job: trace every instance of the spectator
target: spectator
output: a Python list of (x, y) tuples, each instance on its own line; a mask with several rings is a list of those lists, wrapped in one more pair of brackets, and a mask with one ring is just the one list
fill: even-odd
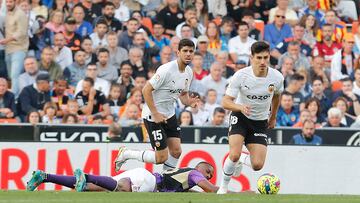
[[(160, 50), (158, 46), (152, 41), (151, 41), (146, 33), (147, 32), (136, 32), (133, 38), (133, 45), (138, 48), (140, 48), (143, 52), (144, 53), (143, 58), (144, 65), (148, 68), (152, 66), (154, 59), (157, 55), (159, 55)], [(150, 46), (146, 46), (147, 43)]]
[(44, 5), (41, 4), (43, 3), (39, 0), (32, 0), (31, 3), (32, 12), (36, 15), (34, 16), (36, 16), (40, 15), (46, 17), (44, 18), (48, 18), (48, 8)]
[(176, 26), (183, 22), (185, 20), (183, 11), (179, 8), (179, 4), (178, 0), (167, 0), (167, 6), (159, 11), (156, 17), (157, 21), (162, 21), (165, 29), (165, 34), (172, 36), (176, 35), (175, 28), (176, 30)]
[[(94, 83), (94, 88), (97, 90), (102, 92), (106, 97), (109, 95), (110, 87), (110, 83), (106, 80), (98, 77), (98, 71), (99, 71), (96, 65), (97, 64), (91, 64), (91, 63), (87, 65), (86, 73), (86, 77), (89, 77), (93, 79)], [(80, 80), (77, 84), (75, 92), (75, 94), (77, 94), (82, 90), (83, 86), (83, 84), (82, 84), (84, 80)]]
[(77, 124), (79, 123), (78, 116), (75, 114), (65, 114), (63, 118), (62, 119), (62, 123), (65, 124)]
[(285, 23), (285, 12), (281, 10), (278, 9), (275, 14), (275, 19), (273, 23), (270, 23), (265, 26), (264, 33), (264, 40), (268, 42), (269, 42), (271, 50), (275, 48), (277, 44), (281, 42), (286, 38), (288, 38), (292, 36), (291, 29), (290, 25)]
[[(93, 115), (99, 113), (102, 115), (107, 115), (105, 114), (109, 112), (109, 106), (105, 103), (106, 99), (104, 93), (94, 88), (94, 81), (91, 77), (87, 77), (83, 80), (82, 85), (82, 90), (78, 93), (76, 94), (75, 99), (78, 102), (80, 109), (81, 114), (88, 115)], [(102, 107), (103, 111), (101, 113), (100, 111)]]
[(7, 73), (12, 82), (12, 91), (15, 95), (19, 95), (19, 83), (18, 79), (23, 70), (23, 62), (26, 56), (27, 51), (29, 46), (29, 41), (27, 33), (28, 29), (28, 18), (21, 9), (16, 6), (15, 0), (6, 0), (6, 6), (7, 12), (5, 18), (5, 27), (4, 25), (5, 33), (5, 38), (0, 40), (0, 45), (5, 45), (6, 61)]
[(356, 96), (360, 96), (360, 67), (359, 67), (355, 69), (354, 72), (354, 77), (355, 79), (353, 83), (353, 91)]
[[(54, 61), (58, 64), (59, 64), (62, 70), (63, 70), (67, 67), (73, 63), (73, 58), (72, 51), (69, 47), (65, 46), (65, 38), (63, 33), (56, 33), (54, 36), (54, 44), (53, 48), (55, 56), (55, 57)], [(79, 44), (80, 46), (80, 42), (79, 40)]]
[(130, 11), (128, 7), (126, 5), (123, 0), (113, 0), (112, 2), (114, 3), (115, 7), (115, 18), (116, 18), (121, 22), (124, 24), (130, 17)]
[(353, 91), (353, 84), (350, 78), (345, 78), (340, 80), (342, 84), (341, 90), (338, 91), (333, 94), (333, 101), (334, 101), (339, 97), (343, 97), (346, 99), (349, 106), (348, 110), (347, 112), (351, 115), (356, 116), (360, 115), (360, 102), (359, 104), (360, 97), (354, 94)]
[(82, 38), (81, 35), (77, 34), (76, 31), (77, 27), (75, 18), (71, 16), (68, 16), (65, 20), (64, 28), (64, 32), (63, 34), (65, 38), (65, 45), (70, 48), (73, 53), (81, 48), (80, 47), (80, 46)]
[(304, 98), (308, 96), (312, 93), (311, 84), (308, 80), (308, 70), (307, 70), (303, 68), (302, 68), (297, 71), (297, 74), (302, 75), (304, 78), (305, 79), (301, 81), (302, 85), (301, 85), (302, 87), (300, 91), (300, 92), (303, 96)]
[[(170, 62), (172, 58), (172, 52), (171, 47), (167, 46), (165, 46), (161, 49), (160, 54), (159, 62), (156, 63), (151, 67), (155, 69), (156, 72), (157, 68), (166, 63)], [(152, 78), (150, 77), (149, 77), (147, 78)], [(150, 69), (149, 70), (150, 72)]]
[(34, 83), (37, 76), (42, 73), (48, 73), (45, 71), (39, 71), (37, 62), (35, 58), (30, 56), (29, 56), (25, 58), (24, 62), (24, 66), (25, 72), (20, 75), (18, 79), (19, 81), (19, 88), (20, 92), (21, 92), (23, 88)]
[(104, 79), (111, 83), (111, 82), (115, 81), (118, 77), (118, 73), (117, 68), (112, 65), (109, 60), (110, 55), (109, 51), (105, 48), (100, 48), (98, 51), (98, 64), (97, 62), (98, 75), (97, 77)]
[(285, 86), (288, 86), (289, 81), (292, 75), (295, 73), (294, 60), (293, 58), (289, 56), (285, 56), (284, 58), (283, 56), (283, 62), (279, 69), (283, 76), (285, 80), (284, 79)]
[(298, 21), (298, 17), (295, 11), (289, 8), (288, 9), (289, 0), (277, 0), (277, 7), (270, 9), (269, 14), (269, 22), (267, 23), (272, 23), (275, 21), (278, 14), (277, 12), (280, 10), (284, 15), (284, 16), (286, 19), (287, 23), (290, 23), (288, 24), (293, 25), (297, 23)]
[(226, 1), (224, 0), (207, 0), (209, 11), (208, 11), (210, 18), (221, 18), (226, 16), (227, 14)]
[(352, 76), (354, 71), (356, 58), (354, 53), (352, 50), (354, 46), (354, 38), (352, 34), (351, 33), (347, 33), (343, 38), (342, 49), (337, 51), (334, 55), (331, 61), (331, 82), (333, 82), (341, 79), (344, 78)]
[(111, 85), (110, 92), (110, 93), (106, 101), (107, 104), (109, 105), (111, 114), (116, 116), (115, 117), (117, 118), (118, 113), (119, 115), (119, 110), (120, 108), (125, 102), (124, 98), (127, 96), (122, 94), (122, 87), (120, 84), (114, 83)]
[(66, 110), (67, 103), (69, 99), (69, 97), (66, 92), (67, 87), (67, 83), (66, 79), (62, 77), (54, 81), (54, 89), (50, 92), (51, 96), (51, 101), (56, 104), (57, 108), (57, 111), (56, 116), (62, 117), (64, 114), (64, 110)]
[(84, 37), (81, 43), (81, 48), (84, 50), (85, 54), (85, 63), (86, 65), (90, 63), (96, 63), (97, 61), (97, 57), (95, 53), (93, 53), (92, 47), (93, 47), (91, 38), (87, 37)]
[(106, 1), (108, 2), (104, 2), (102, 6), (102, 16), (97, 17), (94, 21), (93, 21), (95, 25), (100, 20), (104, 20), (107, 24), (109, 32), (110, 31), (116, 32), (116, 33), (122, 30), (122, 24), (118, 19), (114, 17), (115, 13), (115, 6), (112, 2)]
[(303, 39), (302, 40), (309, 45), (312, 49), (315, 47), (316, 43), (316, 38), (317, 32), (319, 28), (319, 23), (316, 21), (315, 16), (311, 14), (307, 14), (307, 15), (302, 16), (299, 22), (301, 26), (305, 28), (304, 33)]
[(285, 57), (290, 57), (294, 59), (294, 66), (295, 70), (304, 69), (306, 69), (308, 72), (310, 69), (310, 65), (309, 61), (305, 55), (301, 52), (301, 48), (299, 42), (295, 41), (291, 41), (293, 42), (290, 42), (287, 48), (287, 52), (280, 56), (278, 63), (278, 66), (282, 66), (284, 56)]
[(123, 116), (120, 118), (119, 123), (120, 125), (125, 127), (132, 126), (140, 126), (142, 122), (141, 118), (138, 117), (139, 113), (139, 109), (137, 105), (135, 104), (129, 104), (126, 109)]
[(59, 64), (57, 64), (54, 60), (54, 52), (53, 48), (49, 47), (46, 47), (42, 50), (41, 59), (39, 63), (39, 68), (40, 70), (48, 72), (50, 76), (50, 80), (53, 81), (61, 77), (63, 73), (62, 69)]
[(249, 34), (249, 25), (245, 22), (241, 21), (239, 24), (238, 29), (238, 36), (232, 37), (229, 41), (229, 53), (231, 58), (234, 63), (241, 60), (247, 62), (245, 63), (249, 64), (250, 60), (251, 51), (250, 51), (252, 44), (256, 42), (257, 41), (248, 36)]
[(95, 117), (94, 115), (90, 121), (91, 124), (98, 125), (102, 125), (103, 123), (103, 117), (100, 115), (95, 115)]
[(139, 23), (138, 20), (134, 18), (130, 18), (127, 22), (126, 27), (127, 29), (119, 35), (118, 46), (119, 46), (129, 51), (132, 45), (133, 39), (134, 36), (138, 29), (140, 25), (140, 21)]
[(204, 124), (204, 126), (219, 127), (225, 127), (227, 126), (225, 122), (225, 110), (221, 107), (217, 107), (216, 109), (215, 107), (213, 114), (212, 119), (208, 121), (208, 122)]
[[(185, 12), (184, 14), (185, 20), (177, 25), (176, 28), (176, 36), (181, 37), (181, 29), (185, 24), (192, 25), (192, 19), (197, 19), (196, 16), (197, 15), (196, 8), (192, 5), (190, 5), (185, 8)], [(197, 23), (197, 26), (191, 26), (193, 32), (195, 37), (197, 37), (205, 33), (205, 28), (201, 23)], [(197, 32), (200, 35), (196, 35)]]
[(242, 12), (244, 9), (244, 7), (238, 6), (244, 1), (237, 0), (233, 0), (231, 1), (227, 1), (226, 5), (227, 7), (227, 16), (228, 16), (234, 19), (234, 21), (238, 23), (239, 22), (241, 21), (242, 13)]
[(299, 10), (299, 14), (298, 12), (299, 18), (301, 18), (306, 15), (313, 15), (316, 20), (318, 24), (322, 23), (324, 20), (325, 15), (323, 11), (319, 9), (318, 8), (318, 0), (307, 0), (307, 5)]
[(45, 27), (46, 19), (42, 16), (37, 16), (36, 19), (39, 25), (39, 27), (37, 30), (30, 39), (29, 51), (28, 55), (33, 55), (37, 58), (35, 59), (40, 59), (41, 51), (47, 46), (51, 46), (53, 41), (54, 35), (54, 33), (49, 29)]
[(85, 17), (84, 20), (88, 22), (94, 22), (94, 19), (102, 14), (102, 9), (101, 4), (95, 3), (94, 4), (92, 0), (84, 0), (74, 6), (77, 7), (75, 6), (80, 6), (84, 9), (85, 13)]
[(137, 76), (134, 78), (134, 87), (137, 88), (143, 89), (146, 83), (147, 79), (146, 80), (146, 75), (141, 75), (141, 74)]
[(86, 54), (84, 50), (81, 49), (77, 51), (76, 52), (74, 56), (74, 62), (69, 66), (65, 68), (63, 74), (67, 81), (70, 86), (75, 88), (77, 84), (80, 80), (84, 78), (84, 76), (86, 73), (86, 65), (85, 56)]
[(107, 37), (108, 27), (106, 21), (102, 19), (101, 19), (96, 22), (95, 32), (93, 33), (89, 36), (92, 42), (92, 48), (95, 53), (99, 48), (100, 48), (108, 46), (107, 41)]
[[(51, 3), (52, 3), (51, 9), (50, 9), (49, 13), (50, 13), (57, 10), (63, 12), (65, 15), (65, 17), (69, 16), (71, 11), (70, 10), (70, 9), (66, 1), (62, 0), (55, 0), (49, 4), (48, 7), (50, 7)], [(42, 3), (44, 3), (43, 1)], [(72, 4), (71, 6), (73, 6)]]
[[(301, 128), (303, 127), (305, 120), (310, 120), (311, 118), (310, 111), (306, 108), (305, 108), (301, 110), (300, 113), (298, 122), (293, 125), (292, 127)], [(320, 126), (321, 128), (321, 125)]]
[(247, 65), (245, 61), (238, 61), (234, 64), (228, 64), (229, 60), (229, 55), (227, 51), (220, 51), (216, 56), (216, 62), (218, 62), (223, 66), (221, 67), (225, 67), (225, 71), (223, 72), (223, 76), (227, 78), (228, 79), (235, 73), (237, 69), (236, 68), (237, 64), (241, 64), (239, 62), (245, 66)]
[(119, 46), (118, 45), (118, 41), (117, 34), (114, 32), (110, 32), (109, 34), (108, 32), (107, 39), (108, 47), (107, 47), (110, 53), (110, 65), (117, 68), (118, 69), (123, 61), (128, 60), (128, 54), (127, 50)]
[(328, 88), (330, 85), (329, 80), (330, 82), (330, 69), (325, 67), (325, 61), (323, 57), (321, 56), (314, 56), (312, 62), (312, 66), (310, 69), (309, 75), (310, 77), (310, 82), (312, 83), (315, 79), (316, 78), (320, 77), (322, 80), (324, 84), (324, 88)]
[(13, 118), (17, 115), (17, 111), (15, 101), (15, 97), (13, 93), (9, 91), (8, 90), (8, 84), (5, 78), (0, 78), (0, 118)]
[(180, 38), (183, 39), (188, 39), (192, 40), (195, 45), (197, 45), (197, 38), (194, 37), (194, 33), (191, 26), (188, 24), (184, 24), (181, 28), (181, 33)]
[[(64, 27), (64, 16), (63, 12), (59, 11), (55, 11), (51, 13), (49, 22), (46, 23), (45, 26), (47, 28), (53, 32), (53, 33), (64, 32), (65, 28)], [(46, 17), (43, 18), (47, 19)]]
[(21, 92), (18, 99), (18, 104), (19, 114), (22, 120), (24, 120), (25, 116), (29, 114), (32, 111), (38, 111), (42, 117), (44, 115), (43, 108), (45, 103), (51, 101), (50, 94), (49, 89), (50, 91), (50, 78), (49, 74), (40, 74), (36, 77), (36, 81), (37, 82), (32, 85), (26, 86)]
[(305, 105), (305, 109), (308, 109), (310, 113), (310, 119), (314, 122), (318, 124), (323, 124), (325, 121), (325, 117), (322, 116), (321, 112), (321, 108), (319, 100), (316, 98), (310, 98), (310, 99), (306, 101)]
[(347, 113), (348, 107), (347, 100), (343, 97), (339, 97), (333, 102), (333, 106), (337, 108), (341, 111), (342, 114), (341, 123), (342, 124), (347, 127), (350, 127), (355, 121), (356, 117)]
[(145, 25), (143, 24), (144, 20), (142, 12), (144, 12), (139, 10), (135, 10), (131, 13), (131, 17), (137, 19), (139, 23), (138, 33), (139, 32), (144, 32), (142, 31), (146, 32), (146, 33), (149, 37), (152, 33), (153, 32), (152, 21), (150, 21), (148, 25)]
[(194, 3), (196, 10), (196, 16), (199, 21), (200, 24), (203, 25), (208, 25), (209, 21), (208, 9), (208, 5), (207, 0), (195, 0)]
[(263, 39), (262, 33), (258, 29), (254, 27), (255, 25), (254, 17), (255, 19), (254, 12), (251, 10), (247, 9), (243, 11), (242, 16), (242, 21), (247, 23), (249, 27), (249, 32), (248, 36), (257, 41)]
[(121, 107), (120, 106), (119, 113), (119, 117), (121, 118), (124, 114), (124, 113), (129, 105), (131, 104), (135, 104), (138, 108), (138, 113), (137, 117), (138, 119), (141, 118), (141, 112), (143, 104), (142, 89), (138, 88), (133, 88), (130, 93), (130, 95), (127, 100), (125, 104)]
[(217, 62), (216, 62), (212, 64), (210, 70), (210, 74), (202, 79), (201, 82), (201, 83), (205, 88), (206, 86), (206, 92), (208, 89), (212, 89), (216, 90), (217, 94), (217, 103), (221, 104), (220, 103), (224, 94), (225, 94), (225, 89), (227, 84), (227, 80), (223, 77), (222, 76), (223, 68), (221, 64)]
[[(207, 26), (206, 31), (206, 33), (205, 33), (209, 40), (207, 50), (212, 54), (215, 56), (221, 51), (228, 51), (228, 47), (227, 40), (225, 40), (223, 36), (221, 36), (220, 30), (215, 22), (211, 21), (210, 21)], [(202, 0), (197, 0), (200, 1)]]
[[(205, 101), (202, 99), (199, 100), (201, 101), (194, 107), (187, 107), (186, 110), (188, 110), (192, 113), (193, 121), (195, 126), (202, 126), (209, 120), (210, 114), (208, 111), (205, 111), (204, 106)], [(195, 92), (192, 94), (196, 97), (197, 96), (200, 98), (201, 98), (199, 94)]]
[(229, 17), (224, 17), (221, 22), (220, 29), (220, 36), (224, 39), (224, 43), (228, 45), (229, 40), (237, 34), (233, 32), (234, 28), (234, 26), (235, 22), (234, 22), (233, 18)]
[(85, 16), (85, 12), (83, 7), (79, 5), (77, 5), (73, 8), (73, 12), (72, 14), (75, 19), (77, 28), (75, 32), (82, 37), (85, 37), (93, 33), (93, 27), (91, 23), (85, 20), (84, 21)]
[(180, 112), (179, 118), (178, 122), (179, 126), (183, 127), (184, 126), (192, 126), (194, 125), (192, 113), (191, 112), (187, 110), (182, 110), (184, 111)]
[(287, 93), (292, 95), (293, 104), (292, 104), (294, 108), (301, 109), (300, 106), (300, 104), (304, 102), (304, 98), (300, 91), (302, 87), (302, 82), (304, 79), (305, 78), (301, 75), (296, 73), (297, 74), (293, 74), (289, 79), (287, 87), (286, 86), (285, 90)]
[(293, 106), (294, 103), (292, 94), (290, 94), (286, 92), (284, 92), (281, 97), (280, 106), (277, 114), (277, 118), (276, 125), (279, 126), (293, 126), (298, 121), (299, 117), (299, 110)]
[(290, 140), (290, 144), (303, 145), (321, 145), (322, 143), (322, 138), (319, 136), (315, 134), (315, 123), (311, 120), (306, 120), (304, 121), (304, 125), (302, 128), (302, 133), (297, 134), (293, 136), (291, 142)]
[(134, 78), (130, 75), (132, 75), (132, 67), (130, 63), (125, 61), (121, 63), (120, 70), (120, 75), (117, 81), (117, 83), (121, 85), (124, 88), (120, 88), (122, 89), (122, 94), (121, 92), (122, 97), (121, 101), (125, 103), (126, 97), (134, 86), (135, 82)]
[(131, 64), (133, 72), (132, 73), (132, 77), (134, 78), (138, 75), (146, 75), (148, 67), (147, 68), (145, 63), (144, 65), (143, 58), (144, 54), (143, 50), (137, 47), (134, 47), (129, 50), (129, 60), (125, 61)]
[[(331, 36), (332, 40), (338, 42), (336, 43), (341, 43), (342, 41), (342, 39), (347, 32), (346, 29), (341, 23), (337, 22), (338, 20), (338, 18), (335, 11), (333, 10), (327, 10), (325, 13), (325, 19), (323, 22), (322, 26), (325, 24), (329, 24), (332, 28), (333, 33), (332, 34)], [(319, 30), (317, 34), (317, 40), (320, 41), (321, 41), (322, 31), (323, 30)]]
[(282, 54), (284, 54), (288, 51), (288, 47), (291, 42), (297, 42), (300, 46), (300, 53), (305, 56), (307, 57), (311, 56), (312, 49), (311, 48), (307, 43), (303, 41), (305, 32), (305, 28), (301, 25), (300, 24), (296, 24), (293, 28), (293, 37), (285, 38), (283, 41), (276, 45), (276, 46), (271, 52), (271, 56), (277, 59), (279, 59), (280, 58)]
[(42, 123), (53, 124), (59, 124), (61, 120), (56, 117), (57, 113), (57, 107), (55, 103), (51, 102), (46, 102), (48, 103), (45, 103), (43, 111), (44, 111), (44, 115), (42, 117)]
[[(170, 40), (163, 35), (165, 30), (163, 24), (158, 21), (154, 21), (156, 22), (153, 22), (153, 28), (154, 32), (153, 35), (150, 35), (150, 40), (154, 42), (160, 49), (162, 51), (165, 46), (169, 46), (170, 44)], [(160, 55), (156, 56), (157, 61), (160, 61)]]
[(170, 42), (170, 46), (172, 50), (172, 53), (171, 60), (175, 60), (177, 57), (177, 53), (178, 47), (180, 40), (180, 38), (176, 36), (175, 36), (171, 38)]
[(209, 89), (206, 94), (206, 102), (204, 106), (204, 110), (210, 113), (211, 116), (214, 112), (214, 111), (217, 107), (221, 107), (217, 102), (216, 104), (217, 100), (217, 94), (216, 90), (212, 89)]
[(26, 117), (26, 122), (30, 123), (31, 125), (35, 125), (39, 123), (41, 123), (41, 116), (39, 112), (35, 110), (33, 110), (29, 112)]
[(319, 55), (324, 57), (325, 61), (325, 67), (330, 67), (331, 62), (334, 55), (337, 51), (341, 49), (341, 44), (337, 43), (336, 41), (332, 39), (332, 37), (334, 30), (333, 26), (329, 24), (324, 24), (321, 29), (321, 36), (322, 36), (321, 40), (317, 42), (314, 48), (313, 52), (313, 56), (317, 56)]
[(324, 118), (326, 118), (327, 113), (329, 109), (331, 106), (331, 99), (327, 96), (326, 96), (324, 92), (325, 88), (324, 84), (321, 77), (318, 77), (314, 79), (312, 83), (312, 94), (305, 98), (305, 101), (307, 101), (311, 98), (315, 98), (319, 100), (321, 108), (321, 116)]
[(200, 53), (196, 52), (195, 53), (192, 62), (192, 68), (194, 75), (194, 79), (197, 80), (201, 80), (210, 73), (207, 72), (209, 71), (204, 70), (203, 67), (203, 57)]
[(335, 107), (333, 107), (329, 109), (328, 114), (328, 122), (323, 126), (326, 127), (347, 127), (341, 123), (342, 115), (341, 110)]
[(207, 71), (209, 70), (211, 65), (214, 63), (215, 59), (214, 55), (209, 52), (208, 49), (209, 40), (206, 35), (201, 35), (200, 37), (199, 35), (197, 42), (198, 40), (198, 45), (197, 50), (198, 48), (198, 53), (202, 55), (203, 59), (203, 69)]

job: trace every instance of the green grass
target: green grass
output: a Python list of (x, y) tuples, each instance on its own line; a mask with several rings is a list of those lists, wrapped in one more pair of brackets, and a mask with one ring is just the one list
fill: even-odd
[(21, 202), (37, 202), (35, 203), (44, 202), (84, 202), (88, 203), (95, 202), (107, 202), (146, 203), (154, 202), (155, 203), (198, 203), (202, 202), (221, 203), (233, 202), (240, 203), (275, 203), (279, 202), (284, 203), (340, 203), (351, 203), (355, 202), (360, 203), (360, 196), (338, 195), (270, 195), (248, 194), (233, 194), (221, 195), (197, 193), (126, 193), (86, 192), (88, 193), (41, 191), (36, 192), (16, 191), (0, 191), (0, 203)]

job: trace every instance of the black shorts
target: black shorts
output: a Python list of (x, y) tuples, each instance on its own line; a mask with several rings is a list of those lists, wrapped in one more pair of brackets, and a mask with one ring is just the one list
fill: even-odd
[(144, 123), (148, 133), (152, 147), (156, 150), (161, 150), (166, 148), (167, 146), (167, 139), (168, 137), (172, 137), (181, 138), (180, 134), (180, 130), (181, 130), (177, 122), (176, 116), (175, 115), (168, 119), (166, 123), (161, 123), (157, 124), (157, 123), (144, 119)]
[(236, 134), (238, 134), (242, 135), (245, 139), (245, 145), (249, 144), (250, 143), (262, 144), (266, 146), (267, 146), (267, 138), (268, 120), (252, 120), (248, 118), (240, 112), (232, 112), (230, 116), (229, 136)]

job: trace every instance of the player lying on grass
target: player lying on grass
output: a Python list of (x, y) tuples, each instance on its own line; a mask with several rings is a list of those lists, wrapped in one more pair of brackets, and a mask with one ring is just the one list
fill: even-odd
[(31, 179), (27, 184), (27, 191), (33, 191), (40, 185), (47, 182), (62, 185), (66, 187), (72, 188), (79, 192), (86, 191), (103, 191), (126, 192), (186, 192), (194, 186), (198, 186), (206, 192), (216, 192), (219, 188), (208, 181), (213, 177), (214, 169), (212, 165), (206, 162), (199, 162), (195, 168), (182, 168), (169, 170), (165, 171), (161, 174), (157, 173), (151, 173), (145, 169), (141, 168), (137, 168), (126, 171), (114, 177), (92, 175), (90, 174), (86, 174), (81, 170), (77, 168), (74, 172), (74, 176), (56, 175), (46, 173), (40, 170), (34, 171)]

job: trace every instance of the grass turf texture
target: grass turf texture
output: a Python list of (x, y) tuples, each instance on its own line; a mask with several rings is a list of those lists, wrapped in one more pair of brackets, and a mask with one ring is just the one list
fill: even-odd
[(225, 202), (248, 203), (278, 203), (276, 202), (286, 203), (290, 202), (303, 203), (313, 202), (318, 203), (341, 203), (339, 202), (350, 203), (355, 202), (360, 203), (360, 196), (336, 195), (271, 195), (249, 194), (231, 194), (223, 195), (194, 193), (131, 193), (89, 192), (81, 193), (73, 192), (37, 191), (33, 192), (19, 191), (0, 191), (0, 203), (19, 202), (84, 202), (88, 203), (95, 202), (105, 202), (148, 203), (152, 202), (157, 203), (192, 203), (209, 202), (214, 203), (218, 202), (221, 203)]

